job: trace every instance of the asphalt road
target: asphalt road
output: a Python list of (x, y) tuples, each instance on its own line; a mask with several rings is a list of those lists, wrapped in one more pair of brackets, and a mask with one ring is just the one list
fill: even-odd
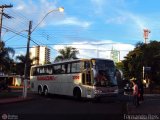
[(123, 119), (123, 116), (126, 112), (126, 101), (122, 99), (120, 100), (116, 98), (105, 98), (101, 100), (101, 102), (96, 103), (90, 100), (87, 100), (77, 101), (72, 98), (63, 96), (54, 96), (52, 95), (48, 97), (42, 97), (35, 94), (34, 95), (34, 99), (32, 100), (23, 102), (6, 104), (0, 106), (0, 115), (3, 116), (4, 114), (8, 115), (12, 118), (20, 120), (26, 119), (27, 120), (36, 120), (34, 119), (41, 120), (41, 119), (46, 120), (50, 119), (53, 120), (72, 120), (70, 119), (79, 120), (106, 120), (111, 120), (111, 119), (115, 120), (119, 120)]

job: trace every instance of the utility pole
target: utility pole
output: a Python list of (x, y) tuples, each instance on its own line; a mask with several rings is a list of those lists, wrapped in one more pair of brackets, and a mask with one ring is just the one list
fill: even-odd
[(28, 36), (27, 47), (26, 56), (26, 60), (24, 72), (24, 80), (23, 93), (23, 97), (26, 98), (27, 96), (27, 91), (28, 81), (28, 77), (29, 77), (27, 73), (28, 73), (29, 61), (29, 49), (31, 37), (32, 21), (29, 21), (29, 25)]
[(9, 19), (12, 18), (12, 17), (7, 14), (4, 13), (4, 8), (10, 8), (14, 6), (12, 5), (2, 5), (1, 7), (0, 5), (1, 11), (0, 15), (1, 13), (0, 20), (0, 41), (2, 41), (1, 35), (2, 33), (2, 24), (3, 16), (4, 16)]
[[(33, 21), (29, 21), (29, 25), (28, 36), (27, 47), (26, 56), (26, 60), (24, 74), (24, 82), (23, 93), (23, 97), (26, 98), (27, 96), (27, 90), (28, 76), (27, 71), (28, 73), (29, 61), (29, 51), (31, 36), (32, 33), (41, 23), (48, 15), (49, 14), (52, 12), (57, 11), (62, 12), (65, 10), (63, 9), (65, 8), (61, 7), (55, 10), (53, 10), (47, 13), (38, 24), (32, 29), (32, 22)], [(31, 32), (31, 28), (32, 30)]]

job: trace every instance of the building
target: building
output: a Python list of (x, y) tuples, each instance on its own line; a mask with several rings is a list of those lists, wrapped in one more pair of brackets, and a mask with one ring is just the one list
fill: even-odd
[(120, 51), (113, 49), (113, 46), (110, 54), (110, 58), (116, 63), (120, 61)]
[(30, 55), (31, 59), (37, 57), (38, 59), (34, 61), (33, 60), (33, 64), (40, 65), (42, 65), (50, 62), (50, 49), (48, 47), (44, 46), (36, 46), (30, 49)]

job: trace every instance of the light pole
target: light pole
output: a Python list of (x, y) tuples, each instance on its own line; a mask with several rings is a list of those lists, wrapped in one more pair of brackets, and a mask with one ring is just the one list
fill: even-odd
[(32, 32), (35, 31), (35, 30), (42, 22), (51, 12), (57, 12), (55, 11), (63, 12), (64, 10), (64, 8), (62, 7), (57, 8), (59, 9), (55, 9), (48, 12), (42, 19), (33, 29), (31, 32), (32, 27), (32, 23), (30, 20), (29, 23), (28, 38), (27, 44), (26, 59), (25, 67), (24, 72), (24, 82), (23, 93), (23, 97), (26, 98), (27, 96), (27, 89), (28, 75), (27, 73), (29, 64), (29, 53), (30, 41)]
[(63, 12), (64, 10), (64, 8), (62, 7), (57, 8), (59, 9), (55, 9), (48, 12), (42, 19), (33, 29), (31, 32), (32, 33), (42, 22), (49, 14), (56, 11)]

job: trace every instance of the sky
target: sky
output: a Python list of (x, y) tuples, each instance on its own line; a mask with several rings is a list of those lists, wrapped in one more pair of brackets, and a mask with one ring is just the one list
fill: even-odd
[[(16, 51), (15, 55), (26, 54), (27, 37), (28, 31), (29, 21), (32, 21), (32, 31), (36, 26), (36, 29), (32, 32), (30, 46), (32, 47), (38, 45), (48, 46), (51, 50), (51, 62), (58, 54), (58, 50), (63, 48), (66, 46), (71, 46), (77, 48), (79, 51), (78, 57), (81, 58), (94, 58), (92, 57), (106, 58), (110, 59), (110, 51), (113, 49), (120, 51), (120, 59), (123, 60), (126, 55), (129, 51), (134, 49), (136, 43), (140, 42), (144, 42), (143, 33), (143, 29), (148, 29), (152, 32), (149, 35), (148, 42), (152, 40), (160, 41), (160, 13), (159, 15), (160, 7), (160, 0), (0, 0), (0, 5), (7, 5), (11, 4), (14, 6), (11, 8), (5, 8), (3, 12), (13, 17), (10, 19), (3, 17), (2, 32), (2, 38), (5, 42), (7, 47), (13, 47)], [(64, 13), (58, 11), (56, 10), (60, 7), (64, 7)], [(54, 11), (45, 16), (47, 13), (53, 10)], [(45, 19), (40, 23), (40, 21), (45, 17)]]

